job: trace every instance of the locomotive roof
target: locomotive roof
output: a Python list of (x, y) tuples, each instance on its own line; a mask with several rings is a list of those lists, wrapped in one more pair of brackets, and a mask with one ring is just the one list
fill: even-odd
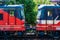
[(50, 9), (53, 8), (60, 8), (59, 4), (58, 6), (56, 6), (52, 4), (53, 5), (40, 5), (39, 4), (38, 9), (50, 8)]
[(0, 8), (24, 8), (23, 4), (19, 5), (6, 5), (0, 6)]

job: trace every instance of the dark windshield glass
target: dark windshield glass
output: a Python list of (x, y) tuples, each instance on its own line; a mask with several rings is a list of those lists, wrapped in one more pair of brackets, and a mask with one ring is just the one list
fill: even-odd
[(41, 15), (37, 17), (41, 20), (60, 20), (60, 9), (56, 9), (58, 8), (54, 9), (48, 9), (40, 10), (42, 11), (37, 13)]
[(6, 12), (8, 12), (10, 16), (15, 16), (15, 17), (20, 19), (24, 19), (24, 13), (22, 9), (19, 8), (15, 9), (17, 8), (11, 9), (12, 8), (8, 9), (5, 9)]
[(59, 9), (55, 9), (57, 10), (55, 11), (57, 15), (56, 20), (60, 20), (60, 8), (57, 8)]
[(21, 13), (21, 10), (16, 10), (15, 12), (15, 16), (20, 19), (23, 19), (23, 17)]

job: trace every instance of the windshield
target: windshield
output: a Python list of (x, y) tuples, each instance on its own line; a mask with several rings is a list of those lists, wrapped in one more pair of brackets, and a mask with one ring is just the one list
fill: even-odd
[(7, 8), (3, 10), (7, 12), (8, 12), (10, 16), (14, 16), (20, 19), (24, 19), (25, 18), (24, 15), (24, 9), (19, 8), (15, 9), (17, 8), (9, 8), (7, 9)]
[(37, 18), (41, 20), (60, 20), (60, 8), (57, 8), (53, 9), (46, 9), (38, 10), (38, 13)]

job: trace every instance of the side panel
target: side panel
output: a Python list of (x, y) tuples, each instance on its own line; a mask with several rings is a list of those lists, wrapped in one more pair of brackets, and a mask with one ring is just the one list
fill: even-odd
[(16, 25), (24, 25), (24, 21), (20, 20), (21, 19), (16, 18)]
[(4, 19), (0, 20), (0, 25), (4, 25), (8, 24), (8, 13), (2, 10), (0, 10), (0, 14), (4, 15), (3, 16), (3, 18)]
[(13, 16), (9, 16), (9, 25), (15, 25), (15, 17)]
[(4, 20), (4, 25), (8, 25), (8, 16), (9, 14), (8, 13), (4, 11), (3, 14), (4, 14), (3, 18), (4, 18), (3, 22)]

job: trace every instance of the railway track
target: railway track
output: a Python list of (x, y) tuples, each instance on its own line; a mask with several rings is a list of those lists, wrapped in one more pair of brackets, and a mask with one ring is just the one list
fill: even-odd
[(0, 37), (0, 40), (60, 40), (60, 38), (47, 38), (49, 37), (43, 38), (37, 37), (33, 36), (35, 37), (30, 36), (22, 37), (15, 36), (9, 37), (2, 37), (4, 36)]

